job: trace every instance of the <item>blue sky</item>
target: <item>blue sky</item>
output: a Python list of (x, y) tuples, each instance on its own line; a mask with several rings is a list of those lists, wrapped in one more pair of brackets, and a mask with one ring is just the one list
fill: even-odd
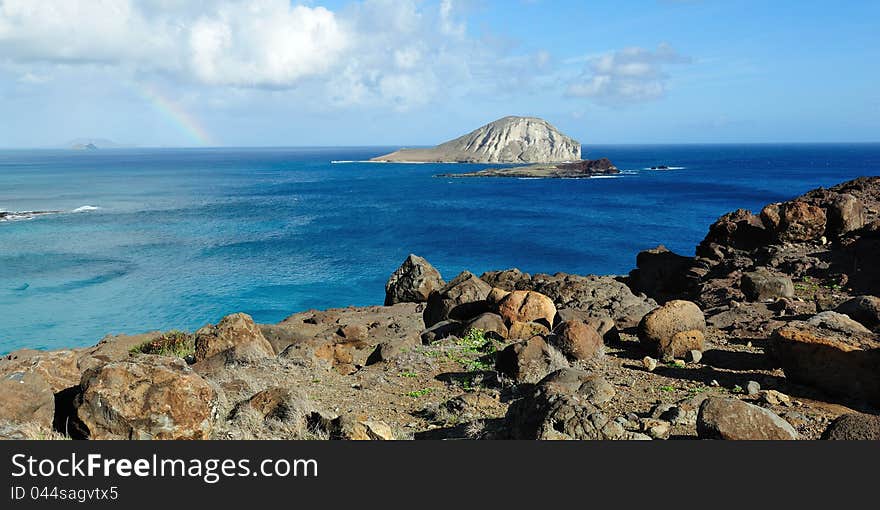
[(98, 137), (144, 146), (428, 145), (444, 141), (504, 115), (537, 115), (586, 144), (625, 143), (801, 142), (880, 141), (880, 2), (657, 0), (652, 1), (440, 0), (287, 1), (79, 0), (0, 0), (0, 147), (53, 146), (77, 137)]

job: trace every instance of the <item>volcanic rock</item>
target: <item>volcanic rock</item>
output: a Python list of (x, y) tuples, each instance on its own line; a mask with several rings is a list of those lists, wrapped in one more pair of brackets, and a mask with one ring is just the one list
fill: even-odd
[(410, 254), (397, 270), (391, 275), (385, 287), (386, 291), (385, 305), (389, 306), (404, 302), (426, 302), (431, 292), (446, 285), (439, 272), (424, 258)]

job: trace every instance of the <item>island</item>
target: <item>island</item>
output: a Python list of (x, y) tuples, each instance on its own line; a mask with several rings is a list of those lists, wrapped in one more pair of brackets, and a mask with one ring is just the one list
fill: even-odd
[(490, 123), (470, 133), (432, 148), (412, 149), (403, 149), (370, 160), (376, 162), (415, 163), (498, 163), (521, 164), (541, 164), (575, 162), (581, 160), (581, 143), (562, 133), (548, 122), (540, 118), (509, 116)]
[(71, 146), (71, 149), (76, 150), (82, 150), (93, 151), (98, 150), (98, 148), (95, 144), (91, 143), (86, 143), (88, 144), (75, 144)]
[(128, 148), (132, 145), (121, 144), (109, 139), (103, 138), (76, 138), (63, 144), (63, 146), (73, 150), (96, 151), (96, 150), (109, 149)]
[(437, 175), (437, 177), (457, 178), (478, 177), (538, 178), (587, 178), (597, 176), (620, 174), (619, 170), (607, 157), (594, 160), (585, 160), (569, 163), (547, 164), (539, 164), (524, 166), (504, 168), (494, 168), (468, 173), (449, 173)]

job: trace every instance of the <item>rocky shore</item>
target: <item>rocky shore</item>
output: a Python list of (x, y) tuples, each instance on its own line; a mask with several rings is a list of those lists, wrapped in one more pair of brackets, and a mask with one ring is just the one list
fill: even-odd
[(412, 254), (387, 281), (385, 306), (304, 311), (272, 325), (258, 325), (246, 314), (233, 314), (194, 333), (172, 332), (106, 337), (93, 347), (49, 352), (21, 350), (0, 359), (0, 436), (7, 438), (173, 439), (599, 439), (622, 440), (705, 439), (880, 439), (880, 183), (880, 177), (870, 177), (807, 193), (788, 202), (767, 205), (759, 214), (740, 209), (720, 217), (690, 257), (660, 247), (637, 254), (635, 268), (628, 276), (532, 275), (513, 269), (476, 275), (465, 271), (448, 281), (426, 260)]
[(448, 173), (439, 175), (436, 177), (455, 178), (496, 177), (523, 178), (586, 178), (605, 175), (615, 175), (621, 172), (607, 157), (595, 160), (583, 160), (569, 163), (547, 164), (540, 164), (508, 168), (496, 168), (467, 173)]
[(24, 211), (18, 212), (0, 211), (0, 222), (28, 219), (41, 216), (61, 213), (63, 211)]

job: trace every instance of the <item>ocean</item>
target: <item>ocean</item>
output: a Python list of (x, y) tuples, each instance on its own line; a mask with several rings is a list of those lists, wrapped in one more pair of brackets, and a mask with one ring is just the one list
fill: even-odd
[[(55, 348), (91, 345), (108, 333), (135, 333), (176, 328), (190, 331), (232, 312), (247, 312), (259, 322), (272, 323), (303, 309), (382, 304), (386, 278), (412, 252), (427, 258), (449, 280), (465, 268), (473, 272), (516, 267), (526, 272), (624, 274), (634, 267), (637, 252), (660, 244), (689, 256), (717, 216), (740, 207), (758, 211), (765, 203), (786, 200), (818, 186), (828, 186), (863, 175), (876, 175), (880, 166), (880, 144), (826, 144), (818, 145), (705, 145), (585, 146), (585, 157), (609, 157), (624, 173), (617, 177), (574, 180), (454, 179), (432, 177), (442, 172), (479, 170), (489, 165), (380, 164), (360, 162), (395, 148), (134, 149), (87, 151), (47, 150), (0, 150), (0, 211), (58, 210), (62, 213), (0, 223), (0, 354), (20, 348)], [(657, 164), (674, 167), (670, 170), (648, 170)]]

